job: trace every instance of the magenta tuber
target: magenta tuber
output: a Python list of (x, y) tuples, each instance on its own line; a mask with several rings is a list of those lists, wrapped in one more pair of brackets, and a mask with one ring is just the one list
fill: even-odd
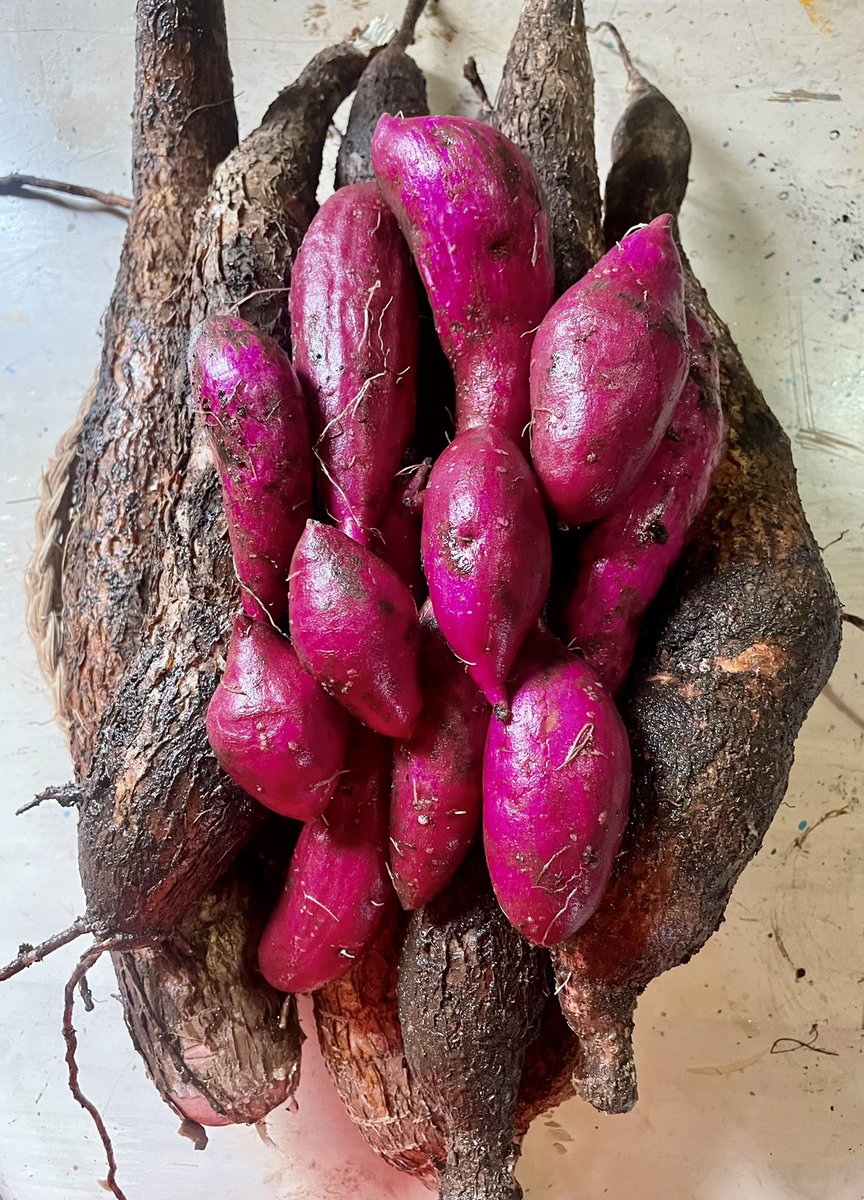
[(503, 433), (492, 428), (471, 428), (459, 434), (434, 465), (424, 497), (422, 555), (432, 608), (440, 630), (502, 720), (509, 713), (507, 679), (523, 641), (539, 615), (548, 591), (551, 568), (550, 536), (542, 501), (531, 469), (518, 447)]
[(649, 225), (638, 228), (612, 249), (556, 302), (542, 322), (534, 342), (531, 366), (532, 458), (547, 501), (561, 524), (580, 525), (599, 519), (625, 499), (654, 452), (667, 427), (688, 373), (688, 357), (684, 307), (683, 272), (669, 216), (660, 216)]
[(534, 171), (522, 151), (507, 138), (479, 120), (449, 116), (403, 118), (384, 115), (372, 139), (372, 162), (379, 183), (404, 232), (428, 294), (440, 340), (454, 371), (457, 395), (456, 432), (475, 426), (495, 425), (519, 443), (529, 418), (528, 374), (533, 335), (554, 297), (549, 224)]
[(698, 318), (690, 314), (687, 323), (691, 355), (690, 374), (660, 445), (626, 501), (591, 530), (579, 547), (579, 570), (574, 590), (564, 604), (563, 631), (567, 641), (587, 659), (613, 695), (621, 688), (630, 668), (643, 615), (684, 547), (690, 528), (706, 504), (713, 475), (723, 453), (724, 422), (720, 405), (717, 356), (710, 334)]
[(386, 740), (355, 725), (349, 748), (346, 771), (326, 812), (305, 826), (294, 852), (284, 890), (266, 926), (259, 948), (259, 965), (266, 980), (280, 991), (311, 992), (346, 973), (373, 943), (392, 912), (395, 899), (387, 873), (387, 815), (392, 754)]
[(292, 641), (303, 666), (357, 718), (376, 732), (395, 738), (410, 737), (423, 705), (417, 675), (419, 627), (416, 607), (408, 589), (392, 568), (339, 530), (310, 520), (297, 546), (291, 566), (290, 599), (290, 627)]
[(224, 674), (210, 702), (206, 718), (208, 738), (219, 764), (235, 783), (260, 802), (279, 814), (306, 822), (324, 811), (335, 789), (344, 762), (350, 719), (346, 711), (303, 669), (288, 639), (270, 626), (243, 616), (235, 619)]
[(207, 319), (195, 328), (189, 343), (188, 361), (194, 399), (207, 425), (221, 482), (235, 567), (241, 586), (243, 607), (249, 616), (279, 624), (284, 620), (287, 598), (287, 580), (292, 553), (311, 511), (313, 480), (311, 442), (301, 388), (288, 357), (276, 342), (239, 317), (219, 316)]
[(428, 602), (421, 613), (420, 681), (424, 697), (424, 709), (412, 739), (396, 746), (391, 797), (390, 832), (390, 873), (403, 908), (418, 909), (435, 897), (454, 876), (480, 826), (482, 802), (482, 763), (490, 710), (480, 690), (467, 674), (465, 666), (455, 658), (436, 625)]
[(342, 531), (365, 545), (390, 501), (394, 480), (414, 425), (417, 375), (418, 310), (410, 256), (395, 219), (374, 182), (345, 186), (324, 203), (308, 229), (294, 267), (290, 297), (292, 343), (296, 369), (306, 395), (319, 472), (319, 496), (325, 508)]
[(525, 938), (537, 945), (553, 946), (571, 936), (597, 909), (609, 879), (627, 820), (631, 762), (627, 734), (614, 702), (591, 668), (546, 631), (537, 631), (529, 640), (517, 666), (510, 723), (491, 722), (486, 743), (483, 776), (483, 827), (487, 863), (496, 897), (509, 920)]

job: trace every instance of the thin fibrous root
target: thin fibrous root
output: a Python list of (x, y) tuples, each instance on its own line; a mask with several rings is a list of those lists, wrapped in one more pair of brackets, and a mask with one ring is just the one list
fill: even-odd
[(472, 56), (467, 59), (463, 67), (463, 76), (471, 86), (482, 108), (484, 115), (490, 115), (494, 109), (479, 72), (475, 58)]
[(864, 631), (864, 618), (861, 617), (854, 614), (844, 612), (842, 615), (842, 620), (863, 631)]
[(0, 195), (27, 196), (34, 192), (55, 192), (91, 200), (105, 208), (127, 212), (132, 209), (132, 201), (129, 197), (63, 181), (49, 179), (27, 174), (14, 173), (0, 177)]
[(83, 953), (65, 986), (62, 1029), (66, 1048), (65, 1060), (67, 1064), (69, 1089), (73, 1096), (91, 1117), (104, 1148), (108, 1167), (106, 1186), (117, 1200), (129, 1200), (116, 1181), (117, 1166), (112, 1142), (100, 1113), (93, 1103), (81, 1090), (76, 1056), (77, 1048), (77, 1035), (72, 1022), (76, 987), (82, 986), (85, 995), (89, 995), (89, 989), (86, 985), (86, 973), (106, 951), (118, 949), (133, 949), (152, 944), (152, 940), (128, 935), (119, 934), (95, 943)]
[(7, 980), (27, 968), (41, 961), (50, 954), (84, 934), (92, 931), (89, 921), (84, 917), (78, 917), (68, 929), (55, 934), (36, 946), (22, 945), (17, 958), (0, 969), (0, 982)]
[(40, 805), (47, 800), (56, 801), (61, 807), (68, 808), (80, 806), (83, 796), (83, 791), (77, 784), (72, 783), (64, 785), (48, 787), (38, 794), (35, 798), (16, 810), (16, 817)]
[(597, 25), (587, 28), (587, 32), (592, 35), (604, 30), (608, 31), (615, 41), (619, 55), (623, 62), (628, 74), (628, 83), (639, 82), (643, 77), (633, 62), (627, 47), (620, 33), (615, 25), (608, 21), (601, 21)]

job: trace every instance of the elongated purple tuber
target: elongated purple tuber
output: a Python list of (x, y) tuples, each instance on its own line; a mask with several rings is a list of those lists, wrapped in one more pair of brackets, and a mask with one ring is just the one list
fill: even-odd
[(456, 431), (479, 425), (496, 425), (518, 443), (529, 418), (528, 377), (532, 338), (554, 297), (549, 224), (534, 171), (522, 151), (490, 126), (473, 119), (449, 116), (403, 118), (384, 115), (380, 118), (372, 143), (372, 164), (384, 195), (403, 230), (428, 293), (440, 340), (454, 371), (457, 393)]
[(613, 701), (591, 668), (545, 631), (533, 634), (518, 664), (509, 724), (491, 721), (486, 744), (483, 778), (484, 801), (483, 821), (486, 858), (494, 890), (504, 913), (519, 932), (534, 944), (552, 946), (566, 939), (584, 924), (597, 908), (607, 885), (627, 820), (631, 764), (627, 733)]
[(551, 568), (550, 536), (542, 501), (531, 469), (515, 443), (500, 430), (473, 428), (459, 434), (434, 465), (425, 494), (422, 536), (422, 557), (433, 611), (440, 630), (502, 720), (509, 713), (507, 679), (525, 637), (537, 620), (548, 591)]
[(207, 319), (194, 330), (189, 343), (188, 363), (194, 398), (209, 428), (211, 443), (221, 480), (235, 567), (241, 585), (243, 607), (249, 616), (281, 624), (286, 613), (290, 559), (311, 510), (313, 480), (311, 443), (302, 391), (289, 359), (277, 342), (238, 317), (220, 316)]
[(242, 615), (235, 619), (224, 674), (209, 704), (206, 721), (209, 742), (222, 769), (247, 793), (281, 815), (304, 821), (312, 819), (324, 810), (332, 796), (344, 762), (350, 717), (302, 667), (288, 639), (264, 623)]
[(567, 641), (587, 659), (611, 693), (616, 694), (630, 670), (642, 618), (683, 549), (691, 526), (707, 503), (712, 478), (723, 451), (724, 425), (720, 404), (717, 356), (709, 332), (693, 314), (687, 320), (691, 357), (690, 375), (677, 404), (671, 422), (653, 458), (622, 505), (599, 522), (580, 545), (577, 583), (565, 606), (562, 628)]
[(304, 827), (294, 852), (284, 890), (266, 926), (259, 947), (259, 967), (269, 983), (281, 991), (311, 992), (346, 973), (373, 943), (387, 920), (392, 918), (395, 897), (387, 873), (387, 819), (391, 761), (390, 745), (379, 736), (355, 725), (346, 764), (347, 768), (326, 812)]
[(421, 559), (421, 529), (423, 494), (432, 464), (431, 458), (423, 461), (413, 473), (397, 481), (390, 500), (370, 540), (370, 548), (395, 570), (407, 587), (419, 608), (426, 594), (426, 582), (423, 575)]
[(292, 641), (303, 666), (358, 719), (377, 732), (397, 739), (411, 736), (423, 703), (417, 676), (419, 626), (416, 607), (408, 589), (392, 568), (339, 530), (310, 520), (296, 548), (291, 567), (290, 600), (290, 625)]
[(484, 747), (490, 712), (482, 693), (453, 654), (436, 625), (428, 602), (421, 614), (420, 680), (424, 696), (424, 709), (412, 739), (397, 746), (394, 761), (390, 824), (390, 862), (393, 881), (403, 908), (420, 908), (434, 898), (453, 877), (480, 826), (482, 802), (482, 768)]
[(414, 425), (417, 375), (418, 311), (410, 254), (394, 217), (374, 182), (345, 186), (324, 203), (309, 227), (293, 270), (290, 298), (292, 343), (296, 369), (306, 394), (319, 471), (319, 495), (326, 509), (342, 531), (366, 545), (390, 501), (395, 476)]
[(532, 461), (548, 502), (562, 524), (579, 525), (597, 520), (618, 506), (630, 492), (660, 442), (687, 377), (688, 361), (682, 267), (668, 215), (663, 216), (629, 234), (558, 300), (543, 321), (534, 341), (531, 369)]

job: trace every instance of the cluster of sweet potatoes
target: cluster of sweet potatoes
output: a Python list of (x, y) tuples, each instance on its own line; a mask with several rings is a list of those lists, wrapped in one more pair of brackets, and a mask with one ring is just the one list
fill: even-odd
[[(206, 715), (210, 746), (231, 780), (278, 814), (305, 822), (284, 892), (262, 939), (259, 961), (268, 981), (285, 992), (314, 991), (344, 974), (369, 949), (389, 916), (394, 887), (406, 909), (423, 907), (452, 879), (480, 828), (494, 894), (514, 927), (534, 945), (560, 946), (597, 911), (625, 830), (631, 773), (628, 737), (612, 697), (626, 680), (643, 617), (704, 507), (723, 443), (716, 351), (704, 324), (685, 310), (683, 269), (667, 214), (629, 233), (555, 303), (549, 222), (535, 173), (519, 147), (490, 125), (466, 118), (381, 116), (370, 144), (376, 180), (341, 188), (320, 207), (297, 255), (290, 294), (292, 363), (278, 343), (238, 317), (211, 317), (194, 330), (188, 350), (193, 400), (206, 422), (221, 481), (244, 616), (235, 620), (226, 667)], [(455, 435), (411, 501), (423, 514), (412, 545), (394, 557), (384, 516), (401, 498), (399, 471), (413, 472), (419, 338), (412, 255), (455, 381)], [(547, 611), (553, 563), (550, 525), (586, 528), (573, 581)], [(420, 614), (410, 590), (421, 561), (428, 598)]]
[[(290, 994), (312, 990), (321, 1052), (349, 1112), (375, 1150), (456, 1200), (521, 1196), (511, 1168), (532, 1117), (576, 1091), (604, 1111), (626, 1111), (637, 1098), (630, 1037), (635, 999), (654, 976), (691, 956), (718, 925), (737, 876), (757, 848), (784, 791), (795, 735), (837, 654), (838, 605), (798, 501), (788, 446), (688, 265), (676, 231), (690, 157), (686, 128), (668, 100), (633, 71), (606, 192), (604, 237), (593, 143), (593, 87), (581, 3), (526, 0), (495, 107), (484, 120), (428, 115), (423, 77), (406, 52), (424, 0), (412, 0), (396, 38), (372, 57), (362, 38), (322, 51), (238, 145), (221, 0), (139, 0), (133, 204), (96, 387), (77, 440), (62, 537), (63, 713), (70, 725), (86, 913), (67, 933), (25, 952), (4, 976), (85, 931), (95, 936), (68, 987), (65, 1024), (72, 1087), (80, 1101), (71, 1010), (73, 990), (100, 951), (113, 952), (130, 1032), (164, 1098), (190, 1125), (259, 1120), (296, 1087), (301, 1039)], [(322, 146), (333, 110), (356, 88), (332, 197), (316, 207)], [(111, 1189), (120, 1196), (110, 1142), (102, 1124)]]

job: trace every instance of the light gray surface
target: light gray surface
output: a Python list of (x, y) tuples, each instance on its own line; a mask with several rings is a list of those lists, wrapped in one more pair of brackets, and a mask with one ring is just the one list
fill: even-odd
[[(693, 963), (653, 984), (638, 1010), (636, 1041), (642, 1099), (633, 1114), (609, 1120), (575, 1101), (537, 1124), (518, 1171), (530, 1200), (632, 1200), (859, 1200), (864, 1193), (864, 993), (861, 790), (864, 635), (850, 630), (829, 692), (818, 702), (800, 740), (791, 788), (763, 850), (736, 890), (725, 925)], [(861, 317), (864, 282), (861, 131), (864, 12), (856, 0), (728, 0), (722, 5), (590, 1), (588, 20), (616, 19), (640, 64), (678, 103), (690, 124), (696, 151), (682, 228), (695, 265), (792, 440), (804, 499), (816, 535), (825, 552), (841, 596), (852, 611), (864, 611), (864, 436)], [(98, 324), (111, 289), (124, 223), (116, 217), (18, 199), (0, 199), (0, 447), (0, 521), (4, 784), (0, 806), (0, 960), (67, 923), (80, 911), (72, 817), (50, 806), (15, 819), (12, 812), (40, 787), (69, 777), (68, 759), (24, 630), (22, 588), (41, 468), (74, 414), (98, 360)], [(270, 1124), (281, 1155), (247, 1130), (216, 1130), (204, 1155), (176, 1136), (176, 1120), (154, 1093), (125, 1034), (107, 965), (91, 975), (97, 1011), (78, 1015), (82, 1080), (108, 1119), (129, 1200), (235, 1200), (415, 1197), (428, 1193), (377, 1163), (342, 1116), (308, 1042), (299, 1113), (281, 1115)], [(1, 0), (0, 5), (0, 171), (28, 170), (117, 190), (128, 188), (133, 19), (131, 0)], [(72, 948), (0, 987), (0, 1195), (6, 1200), (99, 1196), (104, 1160), (90, 1124), (66, 1092), (60, 1019), (62, 985), (76, 955)], [(274, 94), (321, 44), (388, 8), (360, 0), (303, 5), (292, 0), (228, 0), (229, 22), (241, 125), (248, 130)], [(422, 26), (416, 56), (430, 72), (432, 101), (438, 109), (471, 108), (461, 62), (473, 52), (489, 85), (496, 83), (519, 3), (470, 0), (445, 0)], [(594, 39), (601, 154), (623, 99), (624, 72), (603, 39)], [(824, 1050), (770, 1054), (775, 1038), (809, 1039), (814, 1022)], [(840, 809), (797, 849), (799, 827)], [(789, 100), (797, 88), (818, 98)]]

